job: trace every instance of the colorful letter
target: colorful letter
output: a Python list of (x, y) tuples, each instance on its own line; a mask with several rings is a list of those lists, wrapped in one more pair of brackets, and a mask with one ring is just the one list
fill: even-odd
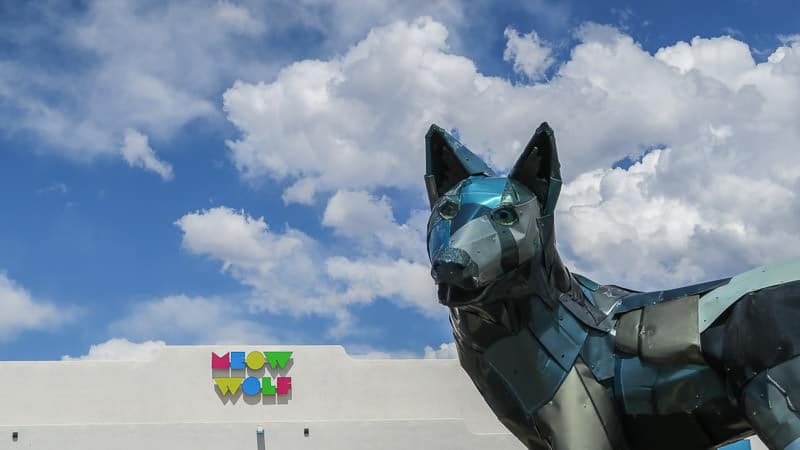
[(257, 370), (261, 369), (264, 365), (265, 361), (265, 355), (260, 352), (253, 351), (248, 354), (246, 360), (247, 367), (252, 370)]
[(273, 386), (271, 379), (271, 377), (263, 377), (262, 380), (262, 394), (265, 395), (275, 395), (276, 391), (275, 386)]
[(230, 366), (229, 353), (225, 353), (225, 354), (221, 356), (217, 356), (216, 354), (212, 352), (212, 361), (211, 365), (212, 369), (228, 369)]
[(273, 369), (277, 366), (284, 369), (288, 361), (291, 358), (292, 352), (264, 352), (264, 356), (265, 356), (269, 364)]
[(277, 395), (284, 395), (288, 394), (291, 389), (291, 377), (277, 377)]
[(258, 378), (252, 377), (248, 377), (243, 381), (242, 386), (242, 390), (244, 394), (250, 396), (257, 395), (261, 389), (261, 386)]
[(245, 352), (230, 352), (230, 368), (236, 370), (245, 368)]
[(218, 388), (223, 395), (231, 394), (235, 394), (238, 390), (242, 383), (243, 379), (241, 378), (234, 378), (220, 377), (214, 379)]

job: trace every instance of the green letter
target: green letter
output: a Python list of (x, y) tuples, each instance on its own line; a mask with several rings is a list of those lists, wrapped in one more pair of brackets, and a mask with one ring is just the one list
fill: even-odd
[(273, 369), (277, 366), (284, 369), (288, 361), (291, 358), (292, 352), (263, 352), (269, 364)]
[(274, 395), (276, 394), (276, 390), (275, 386), (273, 386), (271, 381), (271, 377), (264, 377), (263, 376), (261, 386), (262, 384), (262, 394), (265, 395)]

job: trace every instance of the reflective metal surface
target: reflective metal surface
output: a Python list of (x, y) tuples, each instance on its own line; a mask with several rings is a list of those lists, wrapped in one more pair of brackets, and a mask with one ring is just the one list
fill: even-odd
[(540, 450), (703, 450), (729, 443), (756, 431), (772, 449), (797, 450), (800, 433), (800, 259), (757, 269), (735, 277), (661, 291), (639, 292), (612, 285), (603, 285), (566, 269), (556, 249), (554, 210), (561, 186), (560, 166), (552, 128), (542, 123), (507, 177), (499, 177), (479, 158), (441, 128), (433, 126), (426, 137), (427, 158), (426, 187), (432, 207), (428, 228), (428, 249), (440, 301), (448, 307), (460, 363), (501, 422), (529, 448)]

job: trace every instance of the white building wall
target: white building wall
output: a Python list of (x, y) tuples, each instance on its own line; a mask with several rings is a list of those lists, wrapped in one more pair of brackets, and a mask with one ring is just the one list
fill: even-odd
[[(170, 346), (150, 361), (2, 362), (0, 368), (0, 449), (87, 450), (196, 449), (371, 449), (520, 449), (524, 448), (498, 421), (455, 360), (362, 360), (349, 357), (340, 346)], [(215, 386), (212, 376), (228, 376), (211, 368), (211, 353), (223, 354), (233, 351), (294, 351), (291, 365), (284, 370), (234, 371), (233, 376), (292, 376), (291, 395), (272, 397), (222, 396)], [(263, 426), (265, 435), (256, 435), (257, 426)]]
[[(150, 361), (0, 362), (0, 449), (75, 450), (198, 450), (209, 449), (232, 450), (309, 449), (391, 450), (430, 449), (486, 450), (525, 449), (498, 421), (455, 360), (373, 360), (353, 359), (339, 346), (238, 346), (170, 346)], [(240, 392), (232, 398), (221, 395), (216, 388), (212, 376), (228, 376), (225, 370), (211, 370), (211, 353), (223, 354), (233, 351), (293, 351), (292, 364), (287, 369), (252, 371), (246, 375), (292, 377), (291, 396), (270, 398), (246, 397)], [(754, 439), (753, 450), (766, 448)], [(264, 435), (255, 434), (258, 426), (264, 427)], [(246, 376), (242, 371), (234, 371), (232, 376)]]

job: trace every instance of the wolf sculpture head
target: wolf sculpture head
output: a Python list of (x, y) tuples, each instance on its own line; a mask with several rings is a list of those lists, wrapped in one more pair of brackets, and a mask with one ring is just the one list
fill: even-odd
[(439, 301), (444, 305), (457, 308), (491, 301), (499, 296), (511, 296), (540, 291), (544, 299), (569, 290), (569, 275), (561, 263), (554, 246), (553, 215), (561, 184), (560, 168), (553, 131), (545, 122), (536, 131), (507, 177), (499, 177), (478, 157), (440, 127), (432, 125), (426, 136), (427, 169), (425, 180), (431, 207), (427, 233), (428, 252), (432, 267), (431, 274), (438, 287)]

